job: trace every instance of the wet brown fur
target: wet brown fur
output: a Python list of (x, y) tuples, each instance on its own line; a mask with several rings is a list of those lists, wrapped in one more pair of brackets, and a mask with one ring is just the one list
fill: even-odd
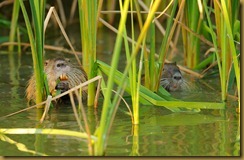
[[(57, 58), (53, 59), (47, 60), (45, 62), (44, 71), (46, 74), (50, 93), (52, 94), (55, 93), (57, 85), (58, 80), (62, 74), (67, 75), (67, 80), (64, 82), (68, 84), (68, 89), (72, 88), (86, 81), (87, 81), (87, 77), (86, 73), (83, 68), (75, 66), (71, 63), (69, 59), (63, 58)], [(28, 85), (26, 91), (26, 97), (28, 101), (28, 102), (33, 101), (35, 101), (36, 93), (35, 87), (36, 83), (34, 73), (28, 82)], [(83, 97), (87, 96), (87, 90), (83, 91)], [(65, 83), (61, 81), (60, 81), (60, 83)]]
[(162, 73), (162, 75), (160, 81), (160, 85), (164, 87), (166, 90), (171, 91), (176, 91), (181, 89), (181, 86), (183, 82), (183, 78), (179, 68), (176, 64), (177, 63), (165, 63), (164, 66)]

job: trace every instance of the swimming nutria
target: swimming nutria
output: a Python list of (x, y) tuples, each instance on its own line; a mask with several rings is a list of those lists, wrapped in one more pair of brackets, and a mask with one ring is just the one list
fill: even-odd
[(183, 84), (183, 78), (179, 68), (176, 64), (176, 62), (172, 63), (165, 63), (164, 66), (162, 73), (162, 75), (160, 81), (160, 85), (164, 87), (167, 91), (176, 91), (181, 89), (181, 85)]
[[(68, 90), (69, 89), (86, 81), (87, 81), (87, 77), (86, 73), (81, 67), (77, 67), (72, 64), (69, 59), (65, 58), (54, 58), (56, 59), (46, 60), (45, 63), (44, 70), (46, 74), (50, 93), (51, 93), (54, 97), (58, 89), (61, 93)], [(36, 82), (34, 74), (33, 74), (28, 83), (28, 86), (26, 90), (26, 96), (29, 103), (31, 100), (35, 101), (36, 92), (35, 89), (35, 84)], [(87, 95), (86, 91), (83, 91), (83, 97), (86, 97)]]

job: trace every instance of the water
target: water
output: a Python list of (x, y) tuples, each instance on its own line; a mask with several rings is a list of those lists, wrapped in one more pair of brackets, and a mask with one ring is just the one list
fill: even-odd
[[(126, 114), (127, 110), (122, 102), (120, 106), (111, 129), (105, 154), (107, 156), (129, 156), (133, 155), (146, 156), (240, 156), (240, 140), (237, 139), (240, 134), (238, 116), (235, 112), (236, 101), (228, 101), (226, 110), (203, 110), (198, 113), (173, 113), (163, 107), (153, 106), (140, 106), (140, 124), (135, 126), (131, 125), (131, 118)], [(46, 155), (55, 156), (86, 156), (88, 153), (86, 142), (77, 138), (64, 136), (48, 135), (0, 135), (0, 155), (9, 156), (30, 156), (34, 155), (31, 151), (37, 151)], [(27, 107), (25, 96), (25, 86), (32, 72), (32, 59), (28, 51), (19, 56), (16, 52), (10, 55), (0, 52), (0, 57), (1, 61), (0, 66), (0, 108), (1, 106), (0, 116), (2, 116), (18, 111)], [(58, 109), (52, 109), (48, 116), (41, 125), (36, 117), (40, 117), (41, 110), (34, 109), (23, 112), (5, 119), (1, 119), (0, 128), (32, 128), (39, 127), (46, 128), (65, 129), (78, 131), (78, 126), (73, 113), (72, 108), (69, 104), (60, 106)], [(187, 100), (206, 101), (220, 101), (220, 95), (218, 91), (211, 90), (202, 85), (199, 91), (173, 93), (174, 97)], [(109, 64), (112, 51), (111, 45), (103, 45), (109, 43), (113, 44), (115, 38), (113, 34), (106, 32), (106, 40), (103, 35), (98, 34), (98, 58)], [(85, 107), (91, 131), (93, 134), (100, 121), (101, 111), (101, 106), (97, 109)], [(46, 50), (46, 57), (64, 56), (63, 53)], [(211, 85), (219, 84), (218, 79), (204, 81)], [(23, 145), (29, 150), (22, 151), (23, 147), (17, 147)], [(122, 66), (126, 62), (121, 60)], [(68, 58), (73, 56), (65, 55)], [(78, 45), (79, 41), (74, 43)]]

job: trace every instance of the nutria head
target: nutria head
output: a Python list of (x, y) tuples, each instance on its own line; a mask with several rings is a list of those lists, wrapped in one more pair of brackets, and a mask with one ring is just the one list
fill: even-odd
[(47, 60), (45, 61), (45, 65), (44, 69), (46, 74), (50, 76), (51, 74), (52, 78), (53, 78), (57, 79), (63, 76), (67, 75), (67, 73), (71, 71), (71, 68), (72, 66), (69, 59), (65, 58), (67, 59), (61, 58), (54, 58), (56, 59)]
[(175, 91), (180, 90), (181, 86), (183, 82), (183, 78), (181, 73), (177, 65), (175, 64), (177, 63), (165, 63), (164, 66), (162, 73), (162, 75), (160, 81), (160, 85), (164, 87), (167, 91)]
[[(65, 58), (57, 58), (53, 59), (47, 60), (45, 62), (44, 71), (46, 75), (48, 83), (50, 93), (54, 96), (55, 96), (57, 90), (61, 90), (61, 93), (82, 83), (86, 81), (87, 81), (87, 76), (84, 70), (80, 67), (76, 66), (71, 63), (69, 59)], [(35, 86), (36, 82), (34, 73), (28, 83), (28, 88), (27, 86), (26, 92), (27, 100), (29, 101), (34, 100), (35, 102)], [(84, 94), (86, 94), (86, 91), (83, 91)], [(84, 97), (87, 95), (83, 96)]]

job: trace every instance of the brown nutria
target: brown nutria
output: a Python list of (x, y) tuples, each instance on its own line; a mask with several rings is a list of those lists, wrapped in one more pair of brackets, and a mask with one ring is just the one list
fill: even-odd
[[(61, 93), (86, 81), (87, 81), (87, 77), (86, 73), (81, 67), (77, 67), (72, 64), (69, 59), (65, 58), (56, 58), (54, 59), (46, 60), (45, 63), (44, 70), (47, 77), (48, 84), (50, 93), (54, 96), (56, 95), (56, 91), (59, 90)], [(28, 86), (26, 90), (26, 95), (28, 102), (33, 101), (35, 101), (36, 92), (35, 88), (35, 84), (36, 82), (34, 74), (33, 74), (28, 83)], [(87, 97), (86, 91), (85, 89), (83, 92), (83, 97)]]
[(181, 89), (181, 85), (183, 84), (183, 78), (179, 68), (176, 64), (177, 63), (164, 63), (164, 69), (163, 67), (162, 75), (160, 81), (160, 85), (164, 87), (167, 91), (176, 91)]

